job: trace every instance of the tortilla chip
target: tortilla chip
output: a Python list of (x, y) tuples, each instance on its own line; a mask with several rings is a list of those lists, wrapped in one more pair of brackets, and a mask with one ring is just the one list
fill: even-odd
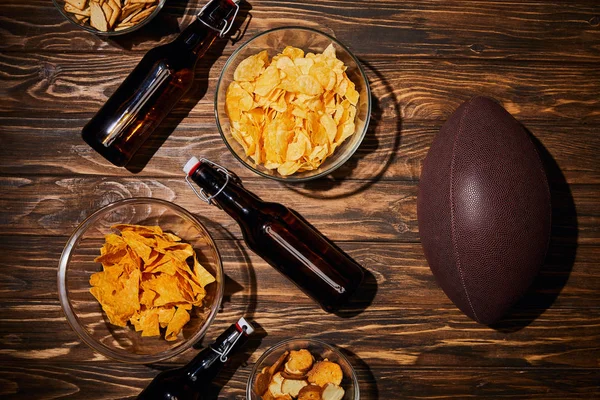
[[(165, 340), (175, 340), (190, 318), (188, 311), (194, 306), (201, 306), (206, 295), (205, 286), (216, 280), (199, 262), (191, 245), (183, 242), (177, 235), (163, 232), (158, 226), (113, 225), (112, 229), (121, 229), (121, 235), (113, 233), (105, 236), (105, 242), (100, 251), (101, 255), (94, 260), (102, 263), (103, 270), (90, 276), (91, 293), (101, 305), (111, 324), (124, 327), (130, 322), (144, 336), (160, 336), (160, 329), (165, 329)], [(190, 266), (193, 261), (193, 272)]]

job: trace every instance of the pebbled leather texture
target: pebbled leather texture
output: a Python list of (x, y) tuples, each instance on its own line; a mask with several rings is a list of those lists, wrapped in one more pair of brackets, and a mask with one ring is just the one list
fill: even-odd
[(436, 137), (424, 162), (419, 187), (417, 206), (420, 236), (426, 257), (437, 282), (448, 296), (466, 315), (479, 322), (487, 324), (497, 322), (526, 291), (533, 281), (543, 263), (550, 239), (551, 217), (550, 191), (543, 166), (533, 143), (524, 128), (500, 105), (487, 97), (474, 97), (460, 106), (449, 118)]

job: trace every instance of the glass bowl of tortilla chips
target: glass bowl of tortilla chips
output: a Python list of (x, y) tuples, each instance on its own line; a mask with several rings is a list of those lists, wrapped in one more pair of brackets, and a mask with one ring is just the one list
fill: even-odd
[(58, 284), (60, 303), (69, 323), (83, 341), (93, 349), (105, 356), (122, 362), (148, 364), (168, 359), (188, 349), (203, 337), (219, 309), (223, 294), (223, 273), (220, 255), (212, 238), (201, 222), (186, 210), (170, 202), (147, 198), (133, 198), (118, 201), (102, 208), (86, 218), (69, 238), (59, 261)]
[(241, 163), (259, 175), (286, 182), (302, 182), (328, 175), (345, 163), (359, 147), (367, 131), (371, 110), (371, 100), (368, 79), (359, 61), (346, 46), (330, 35), (306, 27), (283, 27), (269, 30), (256, 36), (238, 48), (226, 62), (216, 87), (215, 110), (218, 129), (228, 148)]

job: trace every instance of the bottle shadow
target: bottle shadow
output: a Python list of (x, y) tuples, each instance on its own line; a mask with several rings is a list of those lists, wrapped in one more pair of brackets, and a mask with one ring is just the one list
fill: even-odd
[(348, 349), (336, 347), (349, 361), (355, 371), (359, 383), (360, 397), (362, 398), (375, 399), (379, 399), (379, 392), (376, 379), (367, 363), (354, 353)]
[[(384, 75), (368, 62), (361, 59), (361, 65), (372, 75), (376, 77), (378, 84), (374, 87), (371, 83), (371, 114), (369, 126), (363, 142), (354, 155), (343, 165), (331, 174), (323, 178), (301, 184), (286, 184), (290, 190), (311, 198), (324, 199), (335, 199), (347, 197), (363, 192), (380, 180), (393, 162), (398, 149), (401, 144), (401, 137), (402, 123), (400, 107), (396, 99), (392, 85), (388, 82)], [(377, 151), (380, 144), (378, 137), (379, 129), (385, 119), (395, 120), (395, 133), (388, 158), (382, 165), (378, 172), (358, 187), (351, 185), (345, 185), (350, 189), (342, 193), (330, 194), (325, 193), (341, 186), (358, 166), (360, 160)], [(386, 111), (390, 112), (389, 116)]]
[[(243, 348), (243, 352), (234, 353), (223, 369), (214, 380), (203, 392), (203, 399), (209, 400), (217, 399), (220, 392), (234, 376), (237, 370), (248, 365), (248, 361), (252, 354), (259, 348), (262, 341), (268, 334), (264, 329), (254, 318), (257, 305), (257, 284), (256, 275), (249, 256), (247, 252), (231, 232), (223, 226), (205, 217), (196, 214), (195, 217), (199, 219), (202, 224), (210, 227), (212, 232), (230, 242), (232, 254), (229, 258), (233, 260), (243, 260), (241, 264), (245, 267), (242, 273), (247, 272), (242, 285), (224, 273), (224, 292), (219, 313), (223, 311), (226, 304), (232, 302), (232, 296), (237, 293), (247, 291), (247, 297), (244, 301), (246, 306), (243, 316), (251, 323), (255, 330), (248, 342)], [(172, 364), (168, 365), (162, 364), (151, 364), (147, 366), (159, 372), (174, 368)], [(201, 340), (194, 344), (193, 349), (198, 351), (207, 346), (203, 337)]]
[[(236, 237), (226, 228), (220, 224), (216, 224), (216, 229), (210, 229), (217, 235), (224, 238), (231, 244), (231, 249), (233, 253), (230, 259), (240, 261), (242, 266), (241, 272), (244, 277), (243, 285), (226, 275), (223, 299), (221, 305), (221, 310), (223, 310), (225, 304), (230, 303), (233, 295), (237, 293), (247, 291), (244, 301), (246, 305), (243, 315), (248, 321), (253, 321), (257, 306), (257, 280), (255, 271), (252, 265), (251, 259), (246, 249)], [(204, 223), (205, 217), (197, 215), (195, 216)], [(210, 222), (211, 226), (215, 226), (215, 222)]]
[(189, 23), (188, 18), (198, 12), (202, 6), (199, 2), (191, 2), (195, 4), (189, 5), (187, 0), (171, 0), (166, 1), (161, 11), (157, 14), (155, 18), (139, 29), (132, 34), (112, 37), (107, 37), (106, 41), (125, 50), (131, 50), (142, 43), (149, 42), (160, 42), (164, 37), (179, 33), (181, 32), (179, 21), (182, 20), (182, 25), (185, 26)]
[[(222, 55), (225, 48), (230, 40), (217, 40), (208, 50), (196, 66), (194, 81), (191, 88), (185, 95), (185, 100), (180, 102), (167, 116), (140, 148), (125, 167), (129, 171), (133, 173), (138, 173), (142, 171), (158, 150), (179, 125), (183, 119), (187, 117), (191, 111), (206, 94), (208, 89), (209, 75), (211, 68)], [(232, 27), (231, 41), (234, 42), (241, 40), (245, 34), (249, 22), (251, 18), (250, 12), (252, 8), (247, 1), (240, 2), (240, 9)]]
[(357, 292), (350, 298), (348, 302), (334, 313), (337, 316), (343, 318), (352, 318), (364, 312), (372, 303), (377, 293), (378, 285), (375, 276), (370, 271), (363, 267), (362, 267), (364, 274), (364, 278)]
[[(202, 394), (204, 399), (209, 400), (217, 399), (221, 390), (226, 386), (240, 368), (244, 368), (248, 366), (248, 361), (253, 353), (259, 348), (262, 341), (268, 334), (264, 329), (254, 318), (257, 305), (257, 282), (256, 275), (247, 251), (229, 230), (220, 224), (217, 224), (212, 230), (215, 234), (228, 240), (231, 245), (233, 253), (230, 258), (233, 260), (241, 260), (242, 270), (242, 274), (247, 273), (244, 277), (245, 282), (242, 285), (226, 275), (223, 300), (221, 306), (222, 311), (225, 304), (231, 303), (231, 299), (234, 294), (246, 291), (245, 287), (248, 287), (247, 299), (244, 300), (246, 307), (243, 315), (254, 327), (255, 331), (249, 339), (248, 343), (244, 346), (243, 351), (233, 355), (224, 368), (210, 385), (206, 387)], [(202, 216), (195, 215), (204, 224), (213, 226), (215, 222), (211, 222)]]
[(571, 191), (565, 177), (556, 161), (543, 145), (529, 130), (525, 128), (536, 148), (544, 166), (550, 188), (551, 196), (552, 215), (551, 238), (547, 254), (543, 265), (534, 281), (523, 298), (517, 302), (501, 320), (490, 327), (501, 332), (508, 333), (519, 331), (532, 323), (553, 304), (564, 287), (568, 280), (574, 263), (577, 249), (578, 225), (575, 205)]
[(377, 292), (378, 285), (375, 277), (372, 273), (357, 262), (332, 241), (325, 236), (319, 231), (299, 213), (292, 209), (293, 214), (297, 217), (309, 227), (322, 235), (324, 239), (331, 247), (351, 260), (360, 268), (364, 275), (362, 282), (354, 294), (348, 299), (347, 303), (342, 306), (333, 312), (336, 316), (343, 318), (351, 318), (360, 314), (368, 308), (374, 299)]

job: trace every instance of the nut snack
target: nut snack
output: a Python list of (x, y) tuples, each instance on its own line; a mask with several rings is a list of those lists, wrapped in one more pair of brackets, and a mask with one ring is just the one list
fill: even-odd
[(340, 365), (327, 359), (317, 361), (307, 348), (298, 350), (285, 351), (271, 367), (264, 367), (261, 372), (256, 376), (254, 384), (255, 391), (260, 395), (263, 400), (341, 400), (344, 396), (345, 390), (340, 386), (343, 379), (343, 373)]
[(102, 32), (118, 31), (130, 28), (136, 25), (151, 15), (158, 5), (158, 0), (65, 0), (64, 10), (73, 15), (78, 22), (83, 25), (88, 25)]

